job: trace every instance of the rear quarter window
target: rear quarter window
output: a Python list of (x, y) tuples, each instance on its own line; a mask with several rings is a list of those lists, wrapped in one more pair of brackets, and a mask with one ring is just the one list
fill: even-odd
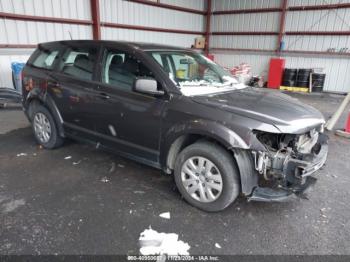
[(96, 64), (98, 57), (98, 48), (94, 47), (86, 46), (88, 47), (81, 46), (83, 47), (68, 47), (62, 55), (62, 58), (58, 64), (57, 70), (64, 74), (80, 79), (85, 80), (89, 80), (87, 81), (93, 80), (95, 64)]
[(38, 49), (33, 59), (30, 64), (35, 67), (39, 68), (48, 69), (52, 69), (54, 65), (54, 63), (58, 57), (59, 52), (58, 48), (57, 50), (53, 49), (54, 50), (44, 49)]

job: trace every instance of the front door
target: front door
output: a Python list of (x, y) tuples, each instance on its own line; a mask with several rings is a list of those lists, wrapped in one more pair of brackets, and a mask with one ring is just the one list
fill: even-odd
[(98, 112), (103, 112), (97, 122), (97, 132), (104, 138), (105, 142), (110, 143), (118, 151), (128, 154), (152, 165), (157, 166), (159, 159), (159, 148), (162, 113), (164, 106), (167, 101), (165, 97), (158, 97), (137, 93), (132, 90), (133, 83), (137, 77), (150, 77), (155, 78), (153, 72), (143, 63), (138, 58), (135, 54), (112, 47), (105, 49), (101, 67), (101, 83), (98, 90), (102, 97), (97, 107)]

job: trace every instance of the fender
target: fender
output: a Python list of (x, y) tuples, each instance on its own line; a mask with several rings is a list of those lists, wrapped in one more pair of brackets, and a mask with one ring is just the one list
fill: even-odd
[(240, 172), (241, 192), (246, 196), (250, 195), (253, 191), (254, 188), (258, 186), (258, 174), (256, 170), (255, 169), (255, 165), (253, 157), (250, 151), (248, 150), (240, 150), (236, 148), (233, 149), (233, 150), (237, 165)]
[[(240, 136), (233, 131), (221, 124), (217, 122), (202, 120), (192, 120), (187, 122), (178, 124), (170, 128), (166, 131), (162, 137), (160, 152), (160, 163), (164, 170), (168, 169), (168, 157), (169, 153), (172, 148), (173, 144), (178, 140), (189, 135), (197, 135), (205, 137), (209, 137), (218, 142), (228, 149), (235, 148), (248, 149), (249, 147)], [(176, 150), (178, 154), (181, 147)]]
[[(230, 129), (223, 125), (217, 122), (212, 121), (200, 120), (193, 120), (188, 122), (179, 124), (172, 127), (167, 131), (163, 138), (167, 145), (162, 149), (166, 150), (169, 149), (172, 143), (179, 137), (186, 134), (195, 134), (200, 135), (207, 136), (216, 140), (227, 148), (237, 148), (248, 149), (249, 147), (246, 143), (240, 136)], [(168, 152), (166, 151), (160, 150), (163, 152)]]
[(38, 101), (46, 107), (51, 113), (54, 119), (58, 129), (60, 136), (65, 137), (64, 133), (63, 124), (63, 119), (54, 101), (47, 92), (43, 92), (42, 89), (36, 88), (35, 88), (29, 92), (27, 96), (23, 105), (25, 110), (25, 112), (29, 120), (30, 120), (30, 111), (29, 113), (31, 101), (32, 102), (36, 100)]
[(227, 149), (232, 151), (237, 163), (238, 168), (240, 172), (240, 177), (242, 192), (245, 195), (250, 195), (253, 189), (257, 186), (258, 180), (258, 175), (254, 168), (254, 164), (251, 153), (248, 149), (250, 148), (240, 136), (230, 129), (223, 125), (217, 122), (201, 120), (195, 120), (181, 124), (171, 127), (162, 139), (163, 141), (161, 149), (161, 165), (167, 173), (171, 173), (173, 166), (172, 162), (177, 154), (181, 151), (182, 145), (186, 143), (186, 136), (191, 135), (196, 135), (208, 137), (218, 142)]

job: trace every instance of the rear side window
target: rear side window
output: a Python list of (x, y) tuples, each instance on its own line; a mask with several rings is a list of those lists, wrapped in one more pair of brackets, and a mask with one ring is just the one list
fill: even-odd
[(35, 57), (32, 63), (31, 63), (33, 67), (48, 69), (52, 69), (54, 63), (58, 57), (59, 51), (60, 50), (58, 50), (39, 49), (37, 51), (38, 54)]
[(59, 65), (59, 70), (63, 73), (80, 79), (87, 80), (93, 80), (94, 70), (98, 52), (97, 48), (92, 47), (90, 48), (77, 48), (69, 47), (64, 53)]

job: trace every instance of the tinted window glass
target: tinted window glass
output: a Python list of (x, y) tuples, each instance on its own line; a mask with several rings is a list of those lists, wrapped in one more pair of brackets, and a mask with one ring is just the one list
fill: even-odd
[(54, 50), (40, 49), (38, 54), (32, 63), (32, 65), (39, 68), (52, 69), (54, 63), (58, 56), (59, 51), (58, 50)]
[(134, 82), (137, 77), (147, 77), (154, 78), (154, 74), (139, 60), (134, 56), (125, 52), (115, 50), (107, 51), (104, 61), (102, 71), (102, 82), (127, 91), (131, 91)]
[(70, 47), (65, 51), (59, 66), (59, 69), (62, 73), (86, 80), (92, 80), (93, 78), (94, 67), (96, 62), (97, 56), (97, 48), (74, 48)]
[(162, 66), (164, 66), (163, 63), (162, 58), (160, 54), (154, 53), (156, 54), (152, 54), (153, 58)]

